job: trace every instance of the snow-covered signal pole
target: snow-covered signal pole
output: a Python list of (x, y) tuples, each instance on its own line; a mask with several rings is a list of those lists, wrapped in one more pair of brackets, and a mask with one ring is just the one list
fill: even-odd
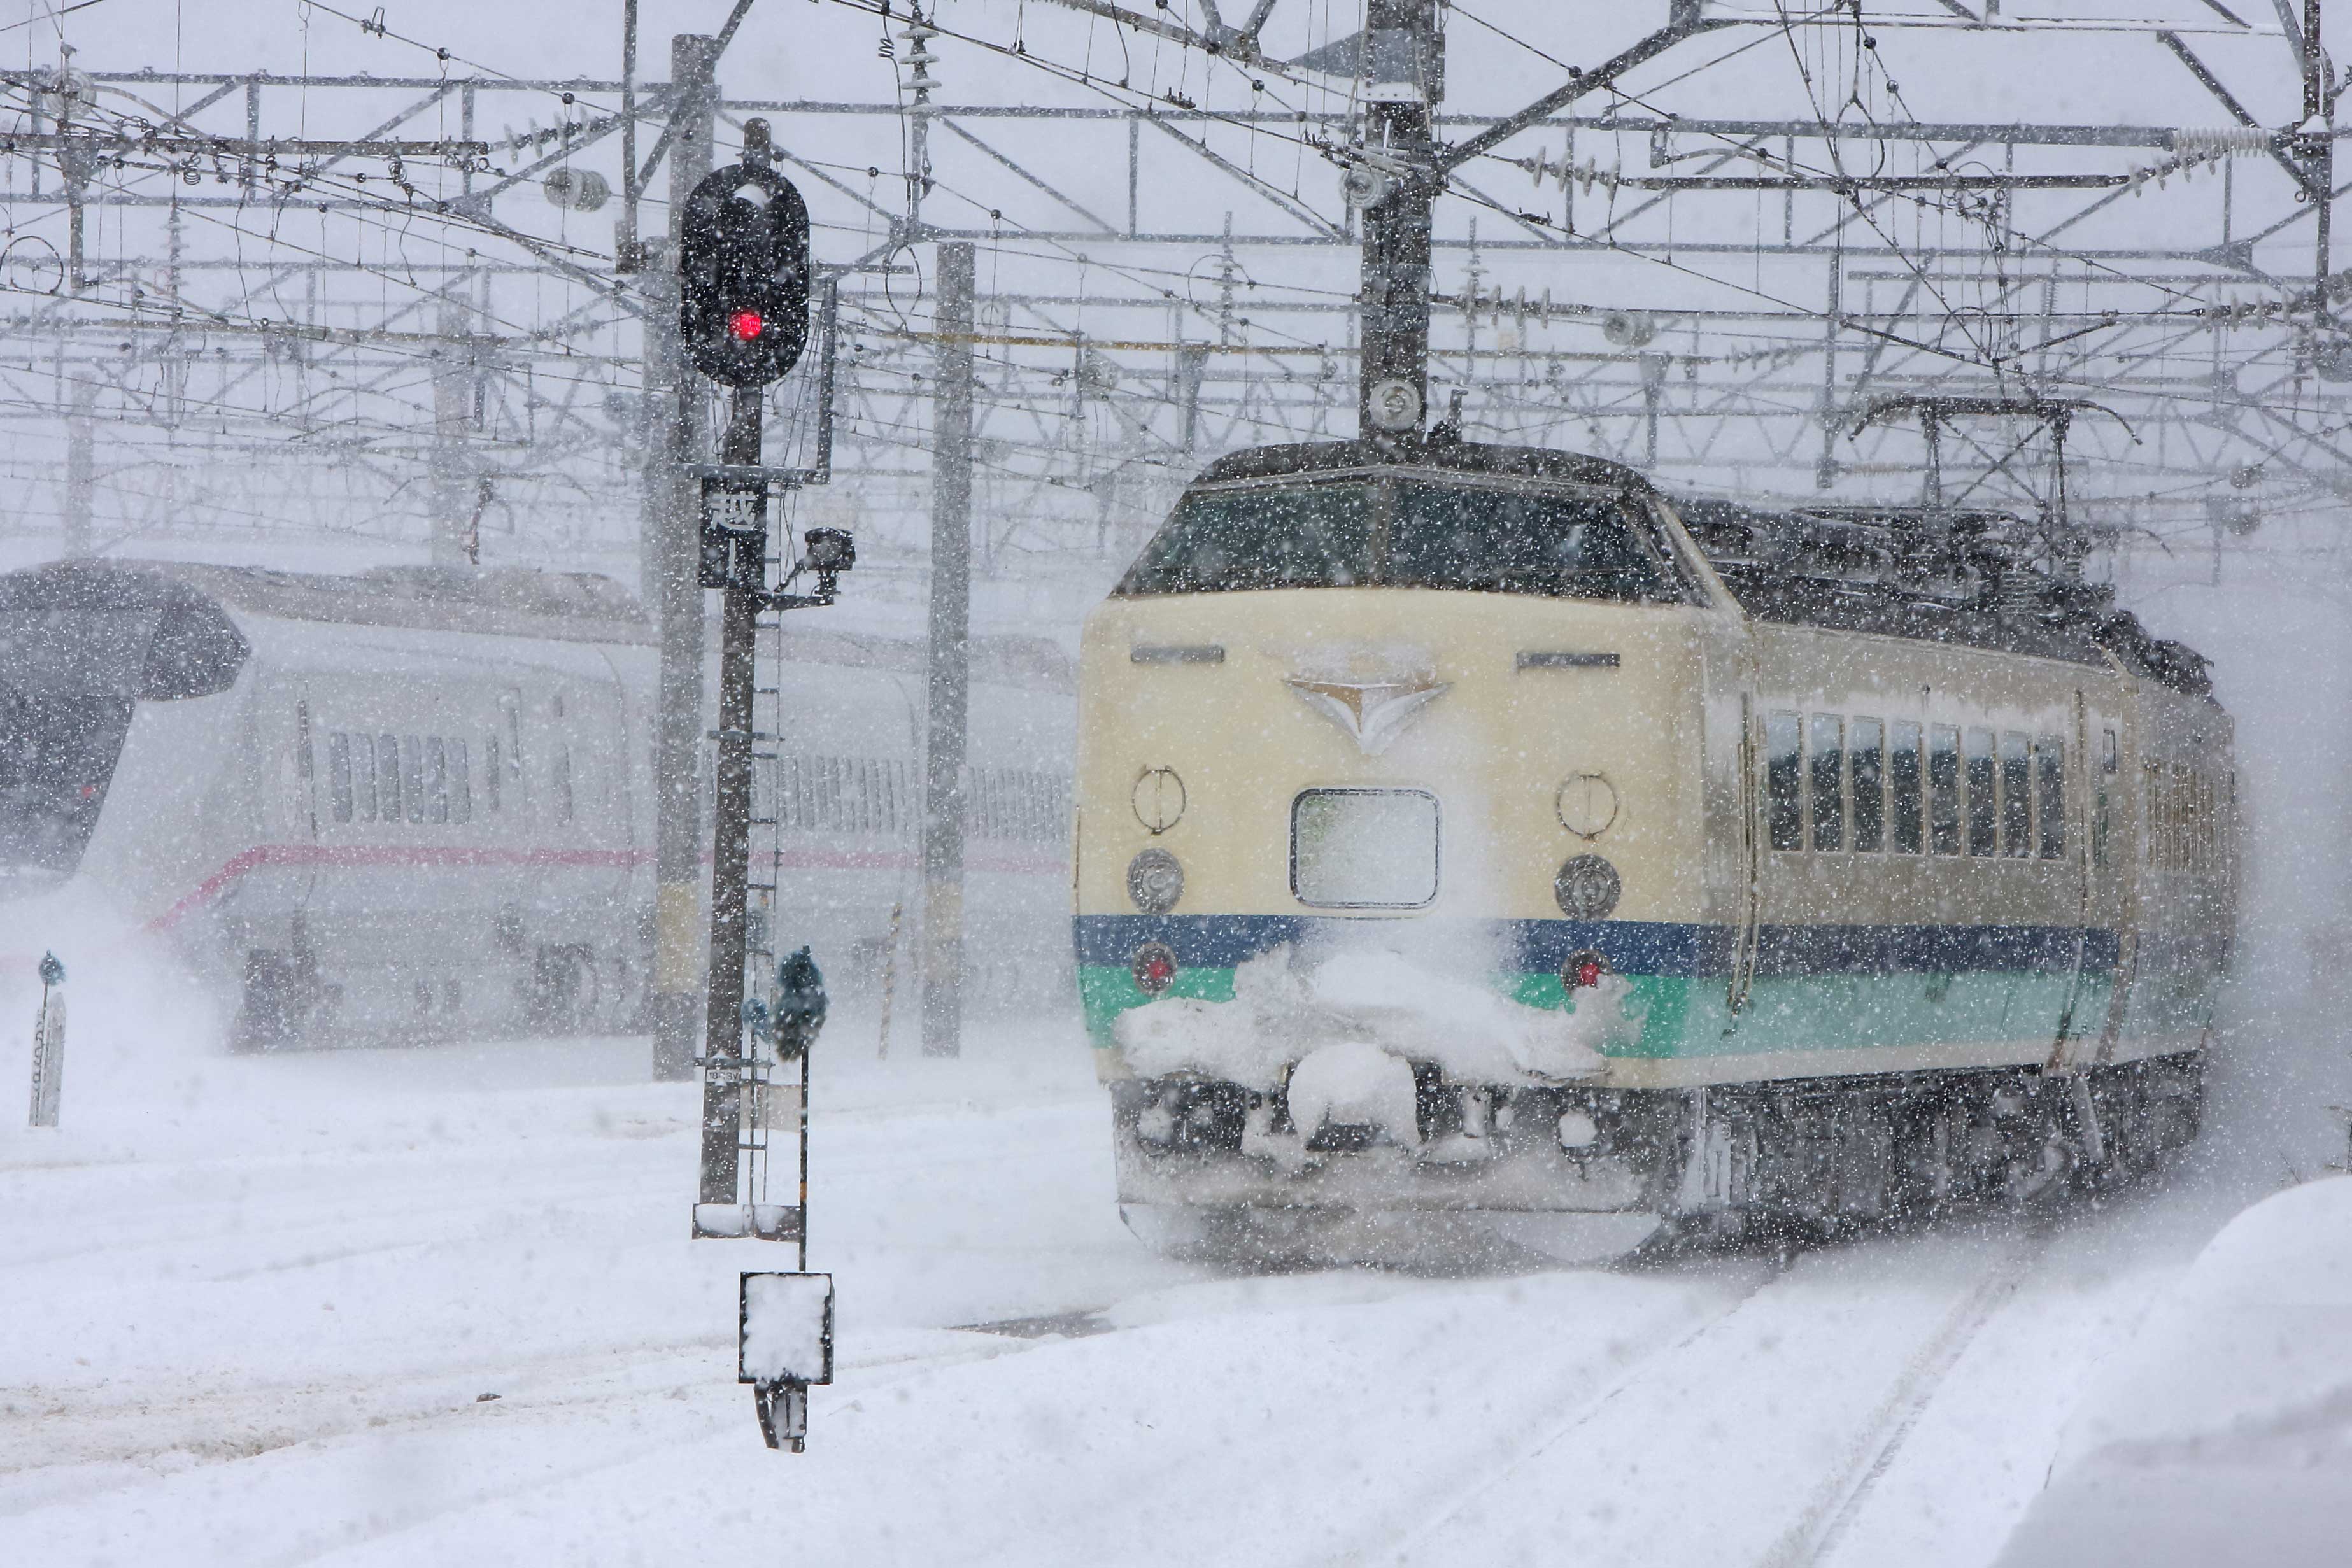
[[(830, 1381), (831, 1280), (805, 1273), (808, 1051), (826, 1013), (823, 979), (806, 946), (779, 965), (772, 997), (747, 998), (745, 983), (756, 635), (761, 612), (832, 605), (839, 575), (855, 566), (854, 543), (840, 529), (811, 528), (802, 555), (774, 590), (766, 581), (770, 493), (821, 479), (824, 470), (774, 469), (761, 464), (763, 390), (797, 365), (808, 342), (812, 268), (808, 212), (798, 188), (776, 170), (767, 121), (746, 120), (742, 160), (699, 179), (686, 199), (678, 233), (678, 344), (697, 372), (732, 390), (717, 465), (699, 465), (698, 585), (722, 592), (722, 613), (698, 1195), (692, 1212), (694, 1235), (796, 1242), (800, 1272), (746, 1272), (741, 1287), (740, 1375), (754, 1386), (762, 1431), (771, 1447), (803, 1448), (808, 1385)], [(800, 1080), (790, 1104), (801, 1176), (796, 1203), (765, 1202), (772, 1069), (797, 1061)], [(790, 591), (803, 571), (814, 577), (814, 592)]]

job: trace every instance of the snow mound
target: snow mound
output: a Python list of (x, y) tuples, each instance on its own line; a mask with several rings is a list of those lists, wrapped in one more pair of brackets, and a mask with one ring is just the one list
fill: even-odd
[(1530, 1008), (1499, 995), (1487, 986), (1436, 973), (1386, 951), (1344, 951), (1307, 973), (1297, 967), (1287, 943), (1237, 966), (1232, 1002), (1169, 998), (1120, 1014), (1114, 1033), (1130, 1068), (1148, 1077), (1189, 1071), (1269, 1092), (1278, 1090), (1289, 1067), (1323, 1047), (1358, 1042), (1403, 1061), (1433, 1062), (1453, 1081), (1477, 1083), (1558, 1084), (1590, 1078), (1606, 1069), (1602, 1047), (1630, 1043), (1641, 1030), (1629, 981), (1613, 975), (1579, 994), (1569, 1011)]
[(1366, 1041), (1343, 1041), (1321, 1047), (1301, 1060), (1291, 1075), (1287, 1097), (1292, 1122), (1301, 1134), (1310, 1138), (1328, 1124), (1366, 1126), (1380, 1129), (1405, 1147), (1419, 1145), (1416, 1086), (1412, 1068), (1406, 1061)]
[(2000, 1561), (2003, 1568), (2039, 1568), (2094, 1562), (2134, 1563), (2136, 1568), (2230, 1563), (2340, 1564), (2347, 1560), (2342, 1521), (2352, 1515), (2352, 1180), (2333, 1178), (2282, 1192), (2241, 1214), (2212, 1240), (2129, 1343), (2106, 1364), (2070, 1422), (2047, 1490), (2021, 1523)]

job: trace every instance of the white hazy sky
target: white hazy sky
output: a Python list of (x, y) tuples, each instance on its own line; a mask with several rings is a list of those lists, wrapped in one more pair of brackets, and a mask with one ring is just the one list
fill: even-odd
[[(98, 68), (435, 75), (442, 67), (432, 54), (298, 0), (106, 0), (57, 17), (58, 0), (0, 0), (0, 15), (22, 23), (0, 38), (0, 59), (35, 65), (54, 62), (60, 36)], [(1894, 27), (1882, 21), (1881, 56), (1925, 119), (2225, 121), (2152, 37), (2110, 34), (2074, 37)], [(618, 75), (620, 0), (342, 0), (336, 9), (355, 16), (381, 15), (390, 30), (493, 70), (523, 76)], [(1504, 109), (1556, 80), (1557, 69), (1468, 19), (1489, 21), (1561, 60), (1588, 67), (1665, 19), (1666, 0), (1480, 0), (1452, 23), (1450, 105), (1462, 110)], [(897, 89), (892, 66), (875, 52), (881, 24), (873, 15), (826, 0), (757, 0), (722, 72), (735, 96), (888, 99)], [(939, 15), (949, 26), (1009, 43), (1017, 32), (1034, 53), (1117, 77), (1121, 55), (1112, 27), (1035, 0), (942, 0)], [(2190, 40), (2260, 120), (2278, 125), (2296, 113), (2294, 78), (2279, 38), (2203, 35)], [(1059, 99), (1082, 90), (950, 41), (940, 46), (950, 101)], [(1281, 54), (1353, 29), (1362, 12), (1348, 0), (1279, 0), (1266, 39)], [(2227, 31), (2220, 17), (2197, 0), (2041, 0), (2032, 16), (2133, 17)], [(670, 34), (717, 29), (730, 0), (646, 0), (643, 23), (646, 74), (664, 77)], [(1796, 86), (1787, 47), (1773, 42), (1709, 80), (1736, 94), (1743, 84), (1777, 95)], [(1652, 85), (1757, 36), (1738, 28), (1641, 68), (1628, 81)], [(1177, 80), (1175, 53), (1135, 42), (1126, 62), (1135, 79)], [(2275, 32), (2275, 15), (2259, 0), (2231, 0), (2240, 15)], [(1916, 16), (1949, 18), (1928, 0), (1904, 0)], [(1247, 96), (1235, 73), (1220, 70), (1228, 88)], [(1176, 0), (1170, 16), (1198, 12), (1187, 0)], [(1185, 85), (1202, 96), (1197, 61)], [(1751, 0), (1741, 10), (1769, 16), (1769, 5)], [(1685, 99), (1684, 112), (1718, 106)]]

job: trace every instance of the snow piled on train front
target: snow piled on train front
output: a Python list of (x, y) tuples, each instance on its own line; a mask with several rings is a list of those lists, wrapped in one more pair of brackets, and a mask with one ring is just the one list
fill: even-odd
[[(1604, 1051), (1637, 1039), (1641, 1021), (1628, 981), (1612, 974), (1578, 993), (1569, 1011), (1532, 1008), (1501, 996), (1485, 983), (1454, 977), (1384, 949), (1346, 949), (1308, 968), (1297, 962), (1292, 944), (1283, 944), (1235, 967), (1232, 1002), (1170, 998), (1121, 1014), (1113, 1028), (1129, 1067), (1145, 1078), (1190, 1071), (1268, 1093), (1278, 1092), (1292, 1066), (1333, 1046), (1368, 1046), (1400, 1062), (1432, 1062), (1452, 1082), (1476, 1084), (1559, 1084), (1588, 1079), (1605, 1070)], [(1367, 1058), (1355, 1076), (1367, 1080), (1347, 1093), (1372, 1094), (1375, 1064)]]

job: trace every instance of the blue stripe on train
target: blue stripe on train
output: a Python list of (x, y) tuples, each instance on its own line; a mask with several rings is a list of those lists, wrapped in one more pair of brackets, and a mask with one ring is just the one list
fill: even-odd
[[(2072, 969), (2078, 934), (2084, 943), (2084, 967), (2092, 973), (2108, 972), (2116, 964), (2120, 940), (2112, 929), (2045, 925), (1768, 925), (1761, 929), (1757, 954), (1758, 977), (1843, 974), (2002, 972), (2063, 972)], [(1727, 926), (1692, 923), (1540, 920), (1463, 922), (1414, 922), (1458, 930), (1466, 924), (1493, 933), (1520, 972), (1556, 972), (1570, 954), (1588, 947), (1601, 951), (1621, 973), (1677, 977), (1716, 977), (1729, 973), (1732, 935)], [(1143, 943), (1164, 942), (1182, 967), (1229, 967), (1286, 942), (1364, 931), (1365, 921), (1322, 915), (1076, 915), (1073, 938), (1081, 965), (1124, 966)]]

